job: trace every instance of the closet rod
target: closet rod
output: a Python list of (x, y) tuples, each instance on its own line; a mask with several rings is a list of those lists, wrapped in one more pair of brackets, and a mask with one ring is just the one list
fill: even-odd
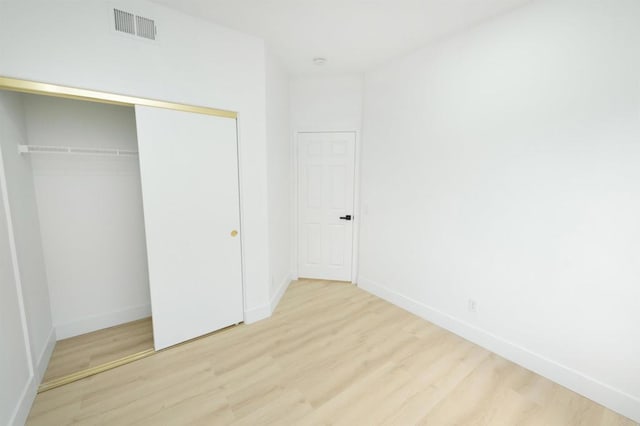
[(138, 151), (114, 148), (93, 148), (77, 147), (55, 146), (31, 145), (23, 145), (18, 145), (18, 151), (22, 154), (42, 153), (43, 154), (64, 154), (87, 155), (111, 156), (124, 157), (133, 157), (138, 155)]

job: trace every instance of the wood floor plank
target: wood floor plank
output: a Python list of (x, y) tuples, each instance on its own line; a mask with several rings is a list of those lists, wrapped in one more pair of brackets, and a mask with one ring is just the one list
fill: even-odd
[[(575, 393), (367, 293), (350, 284), (315, 280), (301, 280), (292, 283), (272, 317), (258, 323), (233, 327), (118, 368), (38, 395), (28, 420), (29, 425), (103, 424), (182, 425), (192, 424), (257, 425), (379, 424), (398, 425), (424, 424), (435, 425), (562, 425), (627, 426), (635, 423)], [(77, 360), (87, 358), (86, 354), (62, 348)]]
[(123, 358), (153, 348), (153, 335), (151, 318), (143, 319), (58, 341), (56, 344), (43, 379), (43, 384), (78, 372), (83, 370)]

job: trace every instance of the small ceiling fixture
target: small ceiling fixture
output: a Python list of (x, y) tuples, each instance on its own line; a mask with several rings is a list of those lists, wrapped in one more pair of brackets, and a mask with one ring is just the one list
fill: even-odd
[(320, 66), (325, 64), (327, 61), (327, 59), (323, 57), (314, 57), (313, 59), (313, 63), (316, 65)]

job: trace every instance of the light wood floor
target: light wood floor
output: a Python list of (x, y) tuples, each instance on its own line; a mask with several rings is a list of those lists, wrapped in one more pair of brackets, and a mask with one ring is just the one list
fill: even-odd
[(44, 383), (93, 367), (112, 361), (149, 349), (153, 349), (153, 335), (151, 318), (147, 318), (136, 321), (78, 336), (58, 341), (55, 347), (44, 377)]
[(241, 325), (89, 378), (38, 395), (28, 421), (30, 425), (100, 424), (185, 425), (337, 424), (352, 425), (390, 424), (469, 425), (630, 425), (634, 423), (564, 388), (348, 284), (313, 281), (293, 282), (272, 318), (252, 325)]

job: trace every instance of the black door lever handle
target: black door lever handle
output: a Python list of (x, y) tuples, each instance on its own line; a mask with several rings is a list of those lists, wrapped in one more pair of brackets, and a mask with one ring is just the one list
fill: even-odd
[(352, 220), (352, 216), (350, 215), (345, 215), (347, 216), (339, 217), (341, 220), (345, 220), (350, 221)]

